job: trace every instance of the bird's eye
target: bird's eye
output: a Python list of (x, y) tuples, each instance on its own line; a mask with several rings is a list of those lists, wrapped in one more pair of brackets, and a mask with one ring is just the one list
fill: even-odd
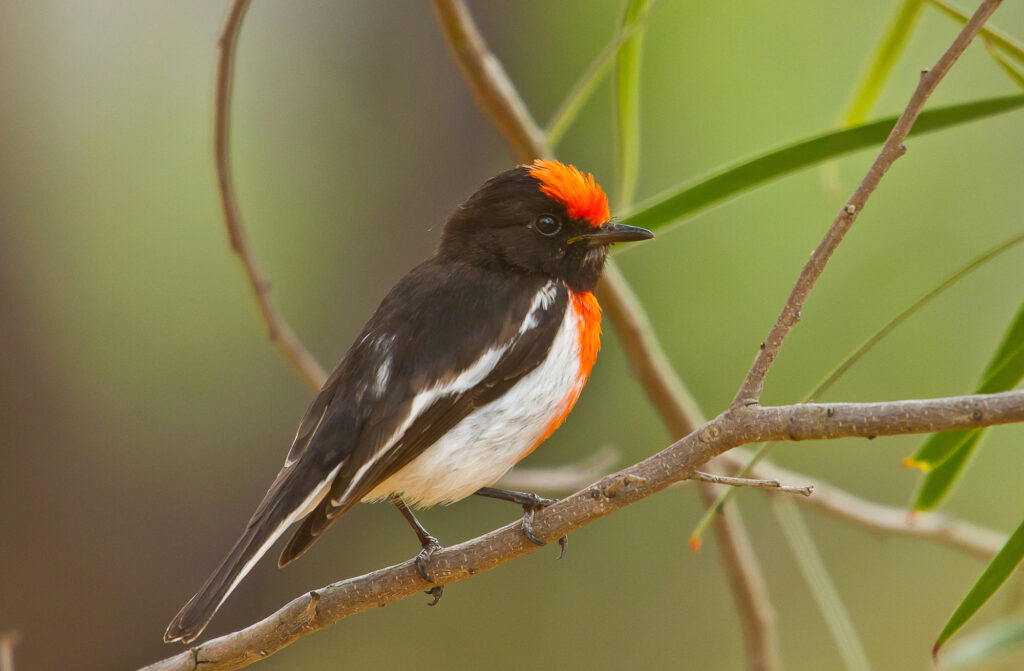
[(542, 215), (537, 218), (535, 225), (536, 230), (543, 235), (550, 236), (557, 234), (561, 228), (561, 223), (558, 218), (551, 215)]

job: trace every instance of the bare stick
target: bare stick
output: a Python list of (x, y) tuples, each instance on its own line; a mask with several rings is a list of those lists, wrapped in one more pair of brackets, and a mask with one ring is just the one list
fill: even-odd
[[(664, 450), (535, 513), (534, 530), (538, 539), (548, 543), (688, 478), (698, 468), (716, 456), (738, 445), (767, 441), (826, 439), (910, 434), (962, 429), (1024, 421), (1024, 390), (983, 395), (875, 403), (805, 404), (771, 407), (757, 405), (732, 408)], [(200, 661), (205, 671), (235, 669), (268, 656), (299, 638), (354, 614), (417, 594), (431, 586), (418, 573), (414, 559), (358, 577), (348, 579), (298, 597), (268, 618), (239, 631), (202, 644), (176, 656), (146, 667), (146, 671), (193, 670)], [(431, 576), (440, 585), (466, 580), (538, 549), (522, 532), (520, 520), (477, 538), (439, 551), (431, 557)]]
[[(775, 611), (771, 601), (763, 571), (737, 505), (723, 507), (712, 523), (715, 544), (739, 620), (747, 668), (751, 671), (773, 671), (779, 667)], [(698, 494), (704, 506), (710, 505), (718, 498), (720, 486), (704, 482), (695, 482)], [(718, 466), (713, 464), (705, 464), (709, 470), (717, 470)]]
[(528, 162), (536, 158), (549, 158), (551, 154), (544, 133), (533, 119), (500, 62), (488, 48), (462, 0), (433, 0), (433, 4), (454, 59), (469, 82), (476, 102), (491, 120), (521, 161)]
[(794, 486), (782, 485), (779, 480), (769, 479), (755, 479), (725, 476), (712, 474), (695, 470), (689, 479), (705, 482), (735, 487), (745, 487), (769, 489), (784, 493), (794, 494), (807, 497), (813, 493), (814, 487), (810, 485), (804, 486)]
[(759, 350), (733, 401), (733, 406), (759, 403), (765, 377), (788, 334), (799, 320), (802, 307), (828, 261), (851, 227), (882, 178), (895, 161), (907, 151), (903, 142), (930, 95), (985, 22), (1003, 0), (985, 0), (961, 32), (931, 70), (922, 71), (918, 86), (883, 146), (881, 151), (854, 194), (840, 210), (826, 234), (805, 265), (779, 316)]
[(277, 343), (286, 358), (309, 385), (318, 390), (327, 378), (326, 373), (303, 345), (278, 310), (270, 296), (270, 286), (254, 258), (247, 234), (238, 208), (230, 166), (229, 135), (230, 105), (232, 92), (234, 53), (241, 24), (250, 0), (234, 0), (219, 41), (219, 53), (217, 65), (214, 138), (216, 167), (221, 204), (231, 247), (240, 259), (271, 340)]
[[(982, 560), (991, 560), (1007, 540), (1007, 534), (938, 513), (929, 512), (910, 515), (905, 507), (887, 505), (859, 497), (820, 479), (793, 472), (763, 460), (751, 473), (754, 477), (784, 480), (801, 480), (814, 488), (814, 496), (794, 499), (802, 506), (879, 536), (899, 536), (917, 539), (946, 547)], [(751, 454), (739, 449), (725, 453), (715, 460), (728, 467), (730, 472), (739, 472), (749, 460)]]

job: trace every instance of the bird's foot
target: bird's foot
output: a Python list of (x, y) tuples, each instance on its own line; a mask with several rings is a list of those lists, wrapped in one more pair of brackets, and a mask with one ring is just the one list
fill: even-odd
[[(531, 500), (521, 503), (524, 511), (522, 522), (522, 526), (524, 534), (530, 541), (539, 546), (546, 545), (536, 537), (533, 523), (533, 517), (535, 512), (544, 508), (557, 502), (557, 499), (549, 499), (541, 497), (536, 494), (530, 494)], [(561, 549), (558, 559), (562, 559), (565, 555), (567, 544), (567, 536), (562, 536), (558, 540)]]
[(419, 573), (427, 582), (434, 583), (427, 570), (427, 565), (433, 554), (439, 550), (444, 548), (435, 537), (429, 536), (426, 538), (421, 551), (414, 560)]
[[(427, 570), (429, 561), (433, 554), (439, 550), (444, 548), (435, 537), (429, 536), (425, 540), (422, 550), (415, 559), (415, 564), (418, 572), (423, 579), (431, 583), (435, 582)], [(428, 604), (430, 606), (435, 606), (442, 597), (444, 588), (443, 585), (436, 585), (424, 593), (433, 596), (433, 601)]]

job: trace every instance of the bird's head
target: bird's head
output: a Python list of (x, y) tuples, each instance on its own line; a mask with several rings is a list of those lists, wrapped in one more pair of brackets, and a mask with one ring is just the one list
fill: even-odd
[(545, 275), (563, 280), (576, 291), (590, 291), (595, 287), (611, 244), (653, 238), (653, 234), (645, 229), (611, 223), (607, 197), (592, 176), (557, 161), (537, 160), (533, 164), (521, 166), (499, 174), (486, 182), (449, 217), (443, 233), (439, 253), (442, 257), (491, 268)]

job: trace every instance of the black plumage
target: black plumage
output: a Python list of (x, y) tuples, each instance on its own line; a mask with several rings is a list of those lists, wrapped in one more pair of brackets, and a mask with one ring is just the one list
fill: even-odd
[[(569, 305), (570, 292), (587, 292), (595, 288), (610, 242), (651, 237), (647, 232), (571, 218), (567, 204), (540, 191), (538, 179), (521, 166), (489, 180), (449, 217), (436, 253), (401, 279), (385, 298), (307, 410), (282, 468), (241, 535), (222, 563), (168, 626), (164, 640), (194, 641), (251, 564), (292, 524), (301, 522), (279, 558), (282, 566), (299, 556), (340, 515), (419, 456), (466, 417), (502, 396), (546, 360)], [(497, 347), (501, 355), (476, 383), (462, 390), (446, 387)]]

